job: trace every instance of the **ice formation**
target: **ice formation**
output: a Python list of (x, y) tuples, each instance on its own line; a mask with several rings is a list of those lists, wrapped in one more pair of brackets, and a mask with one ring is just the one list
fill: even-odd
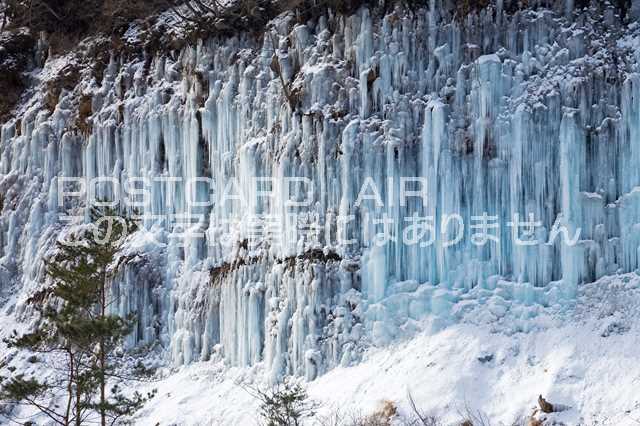
[[(627, 26), (614, 5), (597, 1), (591, 12), (574, 13), (571, 0), (532, 10), (508, 10), (502, 0), (461, 19), (454, 18), (449, 3), (432, 0), (429, 7), (412, 12), (397, 10), (380, 17), (365, 7), (350, 17), (330, 15), (300, 25), (291, 14), (278, 17), (262, 40), (247, 36), (205, 40), (175, 53), (128, 61), (114, 53), (100, 84), (86, 85), (92, 108), (90, 135), (72, 129), (72, 94), (64, 91), (53, 113), (36, 100), (3, 127), (0, 145), (0, 288), (18, 290), (17, 316), (27, 309), (22, 300), (44, 282), (40, 261), (65, 225), (60, 216), (77, 212), (78, 198), (60, 193), (67, 178), (106, 178), (83, 196), (111, 200), (147, 187), (149, 202), (127, 207), (129, 214), (144, 214), (144, 229), (131, 237), (112, 289), (117, 314), (137, 313), (139, 321), (129, 345), (158, 344), (174, 364), (185, 364), (220, 354), (232, 365), (248, 366), (262, 361), (273, 378), (292, 373), (312, 379), (334, 366), (355, 361), (363, 343), (383, 344), (415, 327), (416, 321), (431, 313), (445, 324), (454, 319), (453, 302), (466, 295), (497, 306), (518, 303), (524, 319), (535, 313), (535, 305), (571, 305), (578, 285), (613, 273), (638, 269), (640, 234), (640, 87), (635, 24)], [(402, 239), (412, 216), (433, 218), (434, 244), (405, 244)], [(317, 241), (301, 230), (299, 217), (319, 218), (324, 228)], [(480, 217), (492, 217), (491, 238), (482, 246), (473, 237)], [(252, 236), (256, 215), (278, 230), (269, 236)], [(514, 225), (530, 217), (539, 223), (532, 235), (522, 236)], [(162, 178), (208, 178), (190, 187)], [(290, 103), (272, 63), (276, 61), (295, 103)], [(382, 245), (376, 242), (387, 223), (392, 241)], [(199, 218), (186, 224), (170, 220), (186, 214)], [(215, 204), (209, 205), (207, 184), (212, 183)], [(500, 319), (502, 309), (492, 309), (492, 319)]]

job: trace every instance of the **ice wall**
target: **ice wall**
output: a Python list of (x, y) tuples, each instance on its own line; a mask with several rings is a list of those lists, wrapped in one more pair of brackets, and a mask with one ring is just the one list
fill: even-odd
[[(627, 27), (612, 4), (597, 2), (589, 12), (573, 13), (566, 3), (530, 10), (508, 10), (501, 0), (481, 12), (454, 20), (451, 4), (432, 0), (429, 8), (411, 12), (397, 10), (382, 17), (365, 8), (350, 17), (328, 15), (304, 24), (285, 14), (274, 21), (269, 36), (203, 40), (183, 50), (142, 60), (126, 60), (114, 53), (102, 82), (82, 88), (92, 97), (91, 135), (72, 130), (73, 93), (64, 94), (53, 114), (34, 101), (21, 117), (3, 125), (0, 146), (0, 284), (26, 295), (44, 280), (38, 263), (64, 224), (59, 215), (73, 213), (83, 202), (70, 196), (59, 206), (60, 182), (66, 177), (113, 178), (119, 185), (98, 184), (95, 195), (106, 200), (133, 192), (126, 179), (136, 177), (149, 191), (147, 203), (125, 207), (129, 215), (144, 215), (144, 229), (130, 238), (112, 286), (115, 313), (138, 313), (139, 323), (129, 345), (158, 344), (176, 365), (221, 355), (235, 366), (263, 362), (273, 377), (294, 373), (311, 379), (335, 365), (352, 362), (366, 343), (383, 344), (416, 328), (415, 322), (429, 313), (445, 322), (455, 319), (454, 301), (469, 296), (524, 305), (570, 305), (577, 286), (605, 275), (638, 268), (640, 233), (640, 143), (640, 78), (634, 56), (636, 26)], [(216, 203), (204, 206), (189, 201), (207, 199), (207, 187), (157, 181), (161, 178), (210, 178)], [(323, 226), (317, 237), (300, 225), (300, 218), (315, 218)], [(431, 218), (432, 231), (417, 239), (416, 218)], [(262, 217), (261, 235), (255, 234), (256, 217)], [(535, 222), (528, 228), (516, 226), (520, 222)]]

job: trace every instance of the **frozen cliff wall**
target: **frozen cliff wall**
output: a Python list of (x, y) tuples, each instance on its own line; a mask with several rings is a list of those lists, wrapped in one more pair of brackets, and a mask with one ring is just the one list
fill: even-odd
[[(41, 261), (72, 215), (85, 218), (86, 199), (117, 200), (124, 213), (139, 217), (145, 229), (131, 236), (112, 287), (114, 312), (138, 314), (138, 326), (129, 345), (156, 345), (177, 365), (221, 354), (234, 366), (264, 362), (273, 377), (294, 373), (311, 379), (336, 365), (357, 360), (359, 349), (368, 343), (381, 344), (415, 329), (418, 320), (431, 313), (442, 325), (465, 313), (463, 299), (487, 307), (477, 321), (500, 321), (507, 309), (515, 309), (522, 320), (511, 325), (514, 330), (526, 329), (538, 305), (570, 306), (577, 285), (620, 271), (636, 270), (639, 258), (640, 78), (637, 53), (638, 29), (616, 5), (596, 1), (587, 9), (574, 12), (572, 2), (531, 4), (537, 9), (516, 9), (501, 1), (462, 17), (451, 3), (432, 0), (428, 7), (409, 12), (400, 8), (381, 17), (368, 7), (348, 17), (329, 13), (301, 24), (292, 13), (279, 16), (261, 39), (242, 34), (232, 38), (202, 40), (179, 51), (131, 59), (114, 51), (101, 81), (84, 79), (75, 89), (63, 90), (51, 112), (40, 94), (25, 102), (14, 119), (3, 125), (0, 146), (0, 287), (18, 316), (29, 318), (28, 295), (44, 284)], [(41, 71), (34, 73), (34, 86), (44, 88), (49, 77), (70, 65), (64, 58), (50, 58)], [(87, 191), (79, 196), (71, 194), (74, 178), (81, 178)]]

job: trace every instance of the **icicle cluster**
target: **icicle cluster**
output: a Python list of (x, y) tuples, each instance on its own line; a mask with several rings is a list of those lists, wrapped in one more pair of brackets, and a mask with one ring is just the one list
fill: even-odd
[[(607, 274), (638, 269), (640, 234), (640, 78), (630, 44), (635, 26), (626, 29), (614, 7), (605, 3), (592, 13), (572, 14), (570, 1), (562, 11), (503, 11), (503, 1), (458, 21), (441, 1), (432, 0), (429, 9), (375, 16), (367, 8), (350, 17), (330, 15), (302, 25), (289, 15), (280, 16), (261, 42), (248, 37), (203, 41), (174, 55), (160, 55), (141, 63), (112, 59), (100, 87), (92, 88), (92, 132), (87, 138), (70, 129), (70, 100), (64, 96), (52, 115), (36, 104), (19, 119), (3, 125), (0, 146), (0, 187), (4, 205), (0, 221), (0, 281), (6, 289), (13, 280), (25, 295), (43, 279), (39, 260), (63, 226), (58, 216), (75, 205), (59, 205), (59, 179), (109, 177), (123, 183), (133, 177), (148, 179), (150, 198), (144, 207), (128, 207), (128, 214), (144, 214), (144, 231), (132, 237), (112, 290), (118, 301), (114, 312), (138, 314), (139, 323), (130, 345), (160, 343), (175, 364), (205, 360), (219, 352), (233, 365), (250, 365), (263, 361), (273, 378), (292, 373), (312, 379), (330, 367), (356, 360), (362, 342), (384, 343), (415, 328), (414, 323), (429, 313), (446, 322), (455, 318), (454, 303), (465, 295), (499, 306), (512, 302), (524, 306), (523, 319), (535, 312), (534, 305), (568, 305), (579, 285)], [(432, 217), (436, 239), (432, 244), (404, 244), (407, 217)], [(269, 215), (282, 238), (253, 246), (251, 217)], [(210, 206), (194, 206), (189, 200), (204, 200), (210, 192), (202, 185), (187, 187), (155, 181), (159, 177), (212, 179), (217, 202)], [(307, 239), (289, 213), (309, 215), (331, 224), (318, 240)], [(518, 244), (510, 224), (531, 214), (539, 224), (528, 238), (536, 244)], [(486, 213), (499, 225), (486, 245), (476, 244), (473, 224)], [(412, 198), (403, 204), (403, 177), (420, 178), (427, 202)], [(131, 190), (122, 185), (118, 192), (110, 185), (98, 185), (98, 197), (108, 199)], [(187, 226), (176, 226), (165, 218), (187, 213), (200, 218)], [(393, 241), (381, 246), (374, 240), (387, 218)], [(363, 187), (380, 198), (357, 202)], [(314, 190), (292, 181), (285, 177), (309, 178)], [(271, 178), (268, 197), (256, 177)], [(185, 228), (204, 237), (178, 238)], [(219, 195), (231, 193), (243, 198), (219, 202)], [(502, 310), (492, 308), (489, 318), (499, 321)], [(566, 230), (553, 240), (554, 224)], [(580, 230), (576, 244), (564, 243)], [(457, 244), (447, 245), (459, 233), (464, 236)], [(311, 197), (307, 207), (291, 205)], [(334, 219), (351, 215), (354, 219), (341, 223)], [(338, 234), (356, 240), (347, 244)]]

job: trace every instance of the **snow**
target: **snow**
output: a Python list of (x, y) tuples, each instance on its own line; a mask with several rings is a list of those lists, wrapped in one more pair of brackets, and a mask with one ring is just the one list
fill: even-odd
[[(408, 414), (407, 392), (411, 393), (420, 408), (450, 424), (460, 420), (467, 411), (483, 413), (494, 424), (510, 424), (533, 413), (538, 395), (566, 409), (547, 418), (568, 425), (635, 425), (640, 419), (640, 400), (634, 391), (640, 380), (640, 368), (637, 362), (637, 340), (640, 336), (640, 277), (634, 274), (604, 278), (580, 288), (575, 309), (569, 315), (547, 312), (555, 321), (554, 326), (525, 333), (506, 334), (490, 324), (478, 325), (462, 321), (445, 329), (433, 328), (410, 339), (396, 343), (387, 348), (370, 350), (357, 366), (336, 368), (307, 385), (310, 397), (321, 403), (317, 419), (339, 409), (343, 413), (371, 414), (382, 400), (391, 400), (399, 406), (401, 415)], [(263, 365), (248, 369), (227, 368), (220, 362), (213, 361), (184, 367), (153, 386), (159, 389), (158, 397), (148, 405), (135, 421), (141, 425), (169, 424), (192, 425), (218, 425), (251, 424), (256, 422), (257, 403), (238, 383), (260, 384)]]

